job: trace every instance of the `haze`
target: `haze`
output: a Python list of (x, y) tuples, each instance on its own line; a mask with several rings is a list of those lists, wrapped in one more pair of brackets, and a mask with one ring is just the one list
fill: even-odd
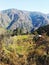
[(3, 10), (10, 9), (14, 8), (20, 10), (32, 11), (36, 11), (44, 13), (49, 13), (49, 0), (0, 0), (0, 11)]

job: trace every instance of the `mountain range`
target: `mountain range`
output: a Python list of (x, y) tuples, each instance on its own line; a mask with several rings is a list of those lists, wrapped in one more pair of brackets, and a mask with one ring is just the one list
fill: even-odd
[(14, 9), (10, 9), (6, 10), (0, 11), (0, 27), (2, 27), (13, 31), (14, 30), (17, 28), (19, 28), (23, 30), (23, 32), (27, 32), (28, 30), (28, 32), (33, 31), (37, 29), (42, 26), (48, 25), (49, 23), (49, 14), (45, 14), (40, 12), (35, 12), (25, 11)]

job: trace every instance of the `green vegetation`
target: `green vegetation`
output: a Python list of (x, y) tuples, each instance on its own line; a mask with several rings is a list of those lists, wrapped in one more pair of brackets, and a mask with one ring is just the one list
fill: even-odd
[[(19, 35), (19, 34), (18, 35), (16, 34), (16, 32), (15, 32), (15, 36), (14, 35), (12, 36), (12, 32), (11, 31), (8, 31), (1, 28), (0, 31), (2, 32), (0, 33), (0, 65), (49, 65), (49, 37), (46, 34), (43, 35), (43, 34), (41, 38), (38, 38), (38, 34), (36, 33), (35, 34), (28, 34), (28, 35)], [(3, 33), (3, 32), (5, 32)], [(16, 35), (17, 35), (17, 36)]]
[(49, 25), (44, 26), (41, 27), (37, 30), (35, 30), (39, 33), (38, 34), (46, 33), (49, 37)]

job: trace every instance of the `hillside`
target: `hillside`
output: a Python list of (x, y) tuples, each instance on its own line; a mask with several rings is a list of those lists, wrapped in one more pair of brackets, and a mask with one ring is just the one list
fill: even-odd
[[(0, 31), (2, 31), (0, 34), (0, 65), (49, 65), (49, 37), (47, 36), (46, 36), (39, 38), (37, 34), (37, 36), (32, 34), (28, 35), (30, 34), (26, 35), (16, 35), (18, 36), (14, 35), (16, 36), (11, 36), (9, 31), (6, 30), (2, 28), (0, 28)], [(4, 35), (3, 33), (4, 31)]]
[(49, 24), (49, 20), (48, 15), (38, 12), (28, 12), (30, 11), (26, 12), (28, 11), (23, 11), (15, 9), (7, 9), (9, 10), (4, 10), (0, 12), (0, 27), (1, 27), (12, 30), (12, 31), (17, 28), (23, 29), (21, 30), (24, 31), (26, 34), (26, 32), (30, 32), (32, 30), (33, 31), (37, 29), (42, 26)]

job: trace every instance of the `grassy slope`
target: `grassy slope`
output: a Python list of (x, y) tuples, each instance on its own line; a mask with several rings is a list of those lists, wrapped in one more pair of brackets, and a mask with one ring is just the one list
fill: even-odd
[[(18, 35), (18, 36), (8, 37), (6, 36), (6, 37), (4, 36), (4, 38), (1, 39), (1, 41), (0, 41), (0, 65), (27, 65), (28, 64), (28, 65), (40, 65), (40, 64), (36, 64), (40, 62), (35, 61), (38, 59), (38, 56), (39, 58), (44, 56), (46, 56), (46, 58), (49, 57), (49, 54), (47, 56), (45, 48), (46, 48), (46, 44), (42, 44), (42, 45), (40, 45), (36, 48), (36, 44), (35, 41), (33, 40), (34, 35)], [(49, 43), (48, 43), (48, 46), (49, 46)], [(48, 64), (46, 63), (45, 65)], [(45, 62), (47, 61), (45, 60)], [(5, 34), (5, 33), (4, 33)], [(49, 38), (48, 39), (49, 39)], [(43, 59), (43, 58), (42, 59)], [(49, 61), (48, 61), (49, 62)], [(42, 64), (41, 64), (42, 65)], [(44, 65), (44, 64), (43, 64)]]
[[(10, 56), (11, 55), (13, 56), (13, 55), (17, 55), (19, 57), (19, 55), (24, 55), (25, 56), (26, 54), (28, 54), (29, 51), (28, 50), (30, 50), (32, 47), (31, 47), (33, 45), (33, 42), (32, 42), (32, 35), (22, 35), (22, 36), (21, 35), (15, 36), (14, 37), (10, 37), (9, 40), (7, 40), (8, 38), (5, 37), (1, 42), (2, 43), (2, 47), (1, 50), (3, 52), (3, 54), (1, 53), (1, 58), (4, 55), (3, 59), (4, 59), (4, 61), (5, 61), (4, 57), (7, 59), (8, 58), (12, 59)], [(14, 59), (17, 58), (15, 56), (12, 61), (14, 62)], [(6, 43), (6, 40), (7, 40), (7, 43)], [(9, 43), (8, 41), (10, 41)], [(8, 43), (8, 44), (7, 44)], [(4, 62), (3, 62), (4, 63)]]

